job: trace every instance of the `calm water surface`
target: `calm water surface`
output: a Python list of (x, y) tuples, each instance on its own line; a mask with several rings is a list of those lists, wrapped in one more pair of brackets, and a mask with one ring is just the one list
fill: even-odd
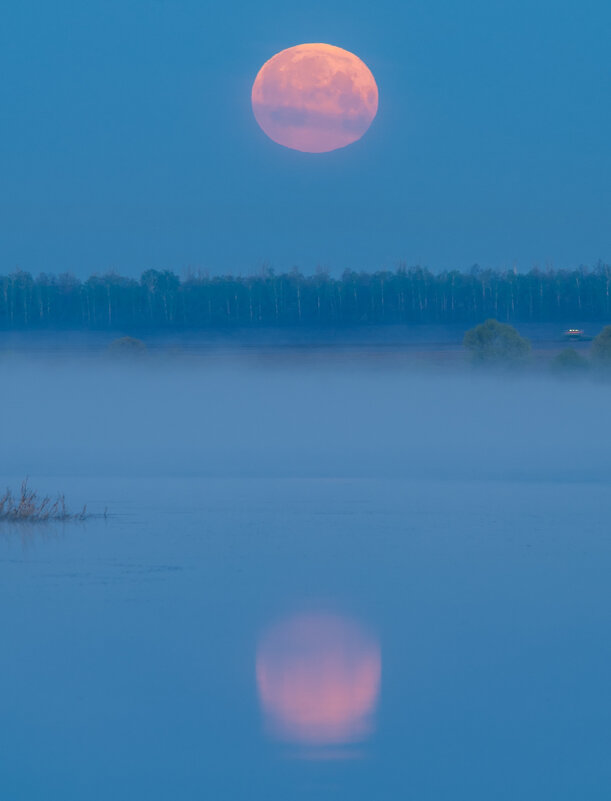
[[(609, 467), (599, 438), (580, 451), (570, 417), (563, 435), (562, 462), (573, 452), (579, 475), (558, 467), (558, 442), (539, 440), (534, 469), (522, 466), (532, 431), (505, 471), (486, 471), (485, 456), (494, 424), (481, 414), (473, 423), (463, 414), (472, 450), (429, 420), (387, 416), (358, 452), (363, 462), (340, 471), (330, 457), (339, 441), (306, 449), (306, 434), (295, 435), (295, 444), (308, 468), (303, 475), (286, 461), (246, 475), (194, 466), (180, 476), (160, 433), (154, 435), (172, 470), (117, 467), (117, 475), (66, 470), (90, 463), (91, 434), (83, 434), (86, 449), (65, 455), (60, 436), (43, 440), (39, 462), (55, 452), (64, 472), (31, 476), (40, 489), (64, 488), (74, 506), (86, 501), (97, 511), (107, 505), (112, 514), (80, 524), (0, 529), (0, 773), (1, 797), (15, 801), (138, 799), (434, 799), (609, 799), (611, 792), (611, 560)], [(428, 428), (435, 453), (448, 449), (448, 464), (457, 465), (463, 452), (472, 469), (421, 473), (408, 467), (424, 447), (414, 432)], [(406, 430), (404, 463), (385, 464), (389, 433)], [(269, 449), (287, 454), (268, 434), (273, 421), (280, 442), (294, 429), (280, 416), (262, 421)], [(333, 419), (333, 387), (327, 378), (315, 389)], [(228, 450), (247, 461), (225, 418), (220, 423)], [(11, 463), (19, 462), (18, 433), (5, 431)], [(539, 390), (533, 405), (548, 409), (557, 389)], [(22, 475), (6, 470), (1, 482), (15, 484)], [(593, 405), (596, 430), (604, 402)], [(483, 429), (487, 436), (476, 442), (471, 432)], [(455, 401), (461, 390), (438, 393)], [(508, 441), (520, 436), (507, 423)], [(587, 454), (599, 454), (594, 470)]]

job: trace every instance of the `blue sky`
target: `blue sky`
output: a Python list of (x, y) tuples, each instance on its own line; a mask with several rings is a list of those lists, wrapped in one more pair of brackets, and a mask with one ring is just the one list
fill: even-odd
[[(133, 275), (148, 267), (249, 273), (266, 263), (278, 269), (374, 269), (418, 262), (436, 270), (448, 267), (569, 266), (611, 259), (611, 4), (606, 0), (426, 0), (287, 3), (274, 1), (211, 4), (189, 0), (12, 0), (0, 13), (0, 274), (18, 267), (36, 272), (69, 270), (81, 275), (113, 269)], [(259, 130), (250, 107), (250, 87), (261, 64), (280, 49), (307, 41), (324, 41), (356, 52), (374, 72), (380, 91), (379, 115), (364, 138), (348, 148), (323, 155), (302, 154), (276, 145)]]

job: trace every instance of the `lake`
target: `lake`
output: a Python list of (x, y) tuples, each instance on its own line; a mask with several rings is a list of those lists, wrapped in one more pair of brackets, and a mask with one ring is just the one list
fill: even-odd
[(589, 381), (392, 369), (371, 364), (369, 356), (360, 363), (287, 367), (286, 360), (257, 367), (234, 361), (224, 366), (108, 365), (61, 358), (12, 361), (4, 371), (0, 441), (0, 483), (16, 487), (25, 474), (41, 492), (64, 492), (72, 509), (85, 503), (96, 516), (82, 523), (0, 526), (0, 720), (0, 781), (3, 797), (15, 801), (247, 799), (508, 799), (608, 799), (611, 792), (611, 529), (611, 386)]

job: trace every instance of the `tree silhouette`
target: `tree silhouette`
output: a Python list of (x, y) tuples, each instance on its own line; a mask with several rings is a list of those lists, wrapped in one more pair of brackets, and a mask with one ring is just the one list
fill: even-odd
[(611, 319), (611, 266), (600, 264), (593, 270), (497, 272), (476, 267), (467, 272), (452, 270), (436, 274), (417, 266), (367, 273), (347, 270), (338, 278), (320, 271), (308, 277), (296, 269), (281, 274), (267, 268), (252, 276), (211, 276), (191, 273), (182, 280), (171, 271), (146, 270), (138, 281), (114, 273), (95, 275), (82, 282), (69, 274), (33, 276), (21, 270), (0, 277), (0, 328), (78, 328), (118, 330), (153, 328), (216, 328), (239, 327), (394, 325), (420, 323), (473, 324), (489, 317), (504, 322), (556, 322), (559, 326)]

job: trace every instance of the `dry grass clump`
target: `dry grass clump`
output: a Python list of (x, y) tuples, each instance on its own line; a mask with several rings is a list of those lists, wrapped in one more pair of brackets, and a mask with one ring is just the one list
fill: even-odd
[(12, 491), (8, 488), (0, 498), (0, 521), (21, 522), (36, 522), (55, 521), (84, 520), (88, 517), (86, 504), (80, 512), (72, 513), (67, 509), (64, 495), (60, 493), (54, 501), (50, 496), (42, 497), (28, 486), (27, 477), (21, 484), (19, 494), (13, 495)]

